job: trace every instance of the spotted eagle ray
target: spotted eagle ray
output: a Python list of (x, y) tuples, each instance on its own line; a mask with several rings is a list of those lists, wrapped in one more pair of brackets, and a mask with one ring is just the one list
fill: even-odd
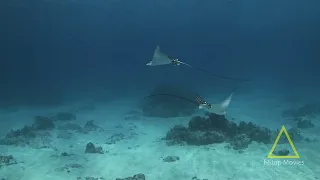
[(150, 66), (156, 66), (173, 64), (173, 65), (177, 66), (181, 65), (181, 64), (197, 70), (216, 76), (222, 79), (234, 80), (235, 81), (251, 81), (247, 79), (242, 79), (238, 78), (228, 77), (214, 73), (208, 71), (191, 65), (187, 63), (183, 62), (178, 59), (173, 58), (164, 53), (160, 51), (160, 47), (158, 46), (157, 46), (154, 52), (152, 60), (148, 63), (145, 65)]
[(210, 113), (213, 113), (219, 115), (225, 115), (232, 99), (233, 93), (234, 95), (235, 89), (228, 97), (221, 102), (216, 104), (211, 104), (204, 100), (203, 98), (199, 96), (195, 97), (196, 98), (192, 100), (181, 96), (176, 94), (152, 94), (148, 96), (142, 97), (145, 98), (150, 98), (154, 96), (170, 96), (172, 97), (181, 99), (197, 105), (198, 105), (198, 108)]

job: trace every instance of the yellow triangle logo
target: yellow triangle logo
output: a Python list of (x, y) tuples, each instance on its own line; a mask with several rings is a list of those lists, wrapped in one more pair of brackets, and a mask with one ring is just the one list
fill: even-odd
[[(285, 127), (283, 125), (272, 147), (271, 150), (268, 155), (267, 158), (300, 158), (300, 157), (294, 146), (294, 145)], [(275, 148), (277, 145), (281, 137), (281, 136), (284, 132), (285, 134), (285, 135), (294, 153), (294, 155), (292, 156), (277, 156), (273, 155), (273, 150), (274, 152)]]

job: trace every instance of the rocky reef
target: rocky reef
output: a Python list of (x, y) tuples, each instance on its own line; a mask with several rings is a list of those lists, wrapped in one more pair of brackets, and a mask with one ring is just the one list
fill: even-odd
[[(203, 117), (197, 116), (192, 118), (189, 122), (187, 127), (181, 125), (177, 125), (168, 131), (164, 139), (167, 140), (167, 145), (195, 145), (199, 146), (220, 143), (229, 143), (226, 147), (241, 151), (245, 149), (254, 141), (259, 143), (268, 144), (274, 143), (275, 140), (280, 131), (281, 130), (271, 131), (270, 129), (254, 124), (250, 122), (246, 122), (242, 121), (238, 124), (232, 121), (230, 121), (223, 116), (211, 113), (212, 114), (207, 114), (207, 117)], [(295, 128), (292, 128), (287, 130), (290, 137), (292, 141), (299, 142), (309, 142), (310, 140), (301, 135), (299, 129)], [(282, 136), (277, 144), (288, 143), (288, 141), (285, 136)]]
[(87, 134), (93, 131), (97, 131), (101, 132), (105, 130), (104, 129), (94, 123), (94, 120), (88, 120), (83, 127), (77, 124), (73, 123), (69, 123), (69, 122), (62, 124), (60, 124), (57, 128), (58, 130), (65, 131), (73, 131), (85, 134)]
[(176, 156), (168, 156), (164, 158), (163, 157), (163, 161), (168, 163), (178, 161), (180, 160), (180, 157)]
[(54, 121), (49, 118), (42, 116), (36, 116), (34, 120), (34, 122), (31, 126), (27, 126), (27, 125), (20, 129), (12, 130), (6, 134), (5, 138), (0, 139), (0, 145), (4, 145), (25, 146), (30, 146), (34, 148), (46, 148), (51, 146), (50, 144), (51, 140), (50, 139), (51, 135), (47, 132), (44, 130), (50, 130), (56, 127), (55, 126), (53, 122)]
[(95, 146), (92, 142), (88, 142), (90, 143), (87, 143), (85, 151), (85, 153), (91, 153), (104, 154), (102, 147), (98, 146), (100, 147), (95, 147)]
[(11, 155), (6, 156), (0, 155), (0, 167), (5, 166), (11, 165), (13, 164), (17, 164), (17, 162), (15, 158)]
[(316, 126), (312, 123), (312, 119), (313, 119), (320, 115), (320, 103), (312, 102), (314, 103), (308, 103), (304, 105), (297, 108), (291, 108), (287, 109), (282, 112), (282, 116), (283, 118), (288, 120), (292, 120), (296, 123), (296, 127), (302, 129), (313, 128)]
[(102, 128), (94, 124), (94, 121), (92, 120), (87, 121), (85, 125), (82, 127), (69, 121), (76, 120), (76, 115), (66, 112), (60, 112), (51, 116), (34, 116), (34, 123), (30, 125), (26, 125), (19, 129), (14, 129), (16, 130), (11, 129), (4, 137), (0, 139), (0, 145), (25, 146), (27, 146), (38, 149), (41, 148), (55, 148), (52, 144), (52, 138), (51, 134), (53, 129), (58, 130), (56, 137), (60, 139), (71, 139), (73, 136), (72, 131), (80, 133), (87, 134), (92, 131), (100, 131), (98, 132), (104, 131)]
[(141, 174), (137, 174), (131, 177), (123, 178), (116, 178), (116, 180), (146, 180), (146, 178), (144, 174), (140, 173)]
[(188, 145), (205, 145), (219, 143), (227, 142), (234, 150), (239, 150), (247, 148), (249, 144), (253, 141), (264, 143), (271, 143), (272, 131), (266, 128), (261, 127), (252, 123), (241, 122), (240, 125), (228, 120), (223, 116), (212, 114), (208, 114), (208, 117), (203, 117), (197, 116), (192, 118), (189, 122), (188, 127), (177, 125), (168, 131), (166, 135), (165, 140), (167, 140), (168, 145), (180, 144), (181, 145), (187, 144)]

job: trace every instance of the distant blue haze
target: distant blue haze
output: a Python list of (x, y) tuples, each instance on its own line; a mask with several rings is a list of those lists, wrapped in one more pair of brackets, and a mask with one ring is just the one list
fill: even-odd
[(213, 86), (218, 88), (223, 86), (222, 80), (217, 80), (212, 76), (183, 67), (145, 67), (146, 63), (151, 60), (155, 46), (160, 45), (162, 51), (181, 60), (213, 72), (236, 77), (251, 78), (269, 87), (311, 89), (319, 89), (320, 83), (320, 0), (314, 0), (204, 0), (138, 0), (108, 1), (96, 0), (86, 1), (54, 0), (50, 1), (40, 0), (25, 1), (19, 0), (1, 0), (0, 5), (0, 75), (1, 89), (0, 97), (2, 106), (23, 104), (30, 105), (54, 104), (74, 95), (85, 96), (90, 94), (111, 92), (116, 96), (141, 94), (137, 91), (147, 92), (158, 84), (168, 82), (200, 87)]

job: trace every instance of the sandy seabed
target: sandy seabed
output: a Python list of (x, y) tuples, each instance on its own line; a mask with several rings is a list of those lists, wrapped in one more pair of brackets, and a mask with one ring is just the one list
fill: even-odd
[[(82, 126), (89, 120), (94, 120), (94, 123), (104, 130), (98, 131), (92, 131), (86, 134), (71, 131), (72, 137), (68, 139), (56, 138), (60, 130), (56, 129), (50, 131), (53, 148), (43, 148), (37, 149), (28, 147), (0, 146), (0, 155), (12, 155), (18, 163), (0, 167), (0, 177), (4, 180), (75, 180), (80, 178), (84, 180), (88, 177), (101, 178), (107, 180), (129, 177), (142, 172), (148, 180), (192, 180), (193, 176), (201, 180), (205, 179), (212, 180), (285, 180), (289, 179), (298, 180), (311, 180), (320, 179), (320, 145), (318, 141), (307, 143), (294, 143), (300, 157), (299, 159), (290, 159), (290, 161), (297, 161), (304, 162), (299, 164), (289, 163), (279, 165), (278, 161), (283, 161), (283, 159), (266, 159), (273, 144), (268, 145), (253, 143), (242, 154), (232, 149), (225, 148), (226, 143), (203, 146), (168, 146), (165, 141), (160, 140), (170, 128), (177, 124), (186, 125), (191, 117), (171, 118), (151, 118), (133, 115), (128, 112), (136, 110), (125, 101), (109, 104), (96, 104), (90, 109), (86, 103), (80, 103), (53, 109), (20, 109), (9, 111), (2, 111), (0, 116), (1, 120), (1, 136), (5, 135), (9, 129), (16, 129), (32, 123), (33, 116), (48, 114), (61, 111), (74, 111), (77, 117), (72, 123)], [(275, 129), (280, 129), (282, 125), (291, 126), (290, 122), (281, 119), (280, 113), (286, 104), (276, 99), (255, 98), (249, 102), (238, 98), (231, 106), (226, 117), (235, 121), (250, 121)], [(85, 147), (89, 141), (102, 148), (105, 154), (97, 154), (85, 153)], [(319, 139), (320, 119), (312, 121), (317, 126), (304, 132), (314, 139)], [(123, 134), (122, 139), (114, 143), (107, 143), (109, 138), (116, 134)], [(164, 162), (163, 158), (168, 156), (178, 156), (180, 160), (173, 162)], [(68, 156), (60, 156), (64, 152), (68, 153)]]

